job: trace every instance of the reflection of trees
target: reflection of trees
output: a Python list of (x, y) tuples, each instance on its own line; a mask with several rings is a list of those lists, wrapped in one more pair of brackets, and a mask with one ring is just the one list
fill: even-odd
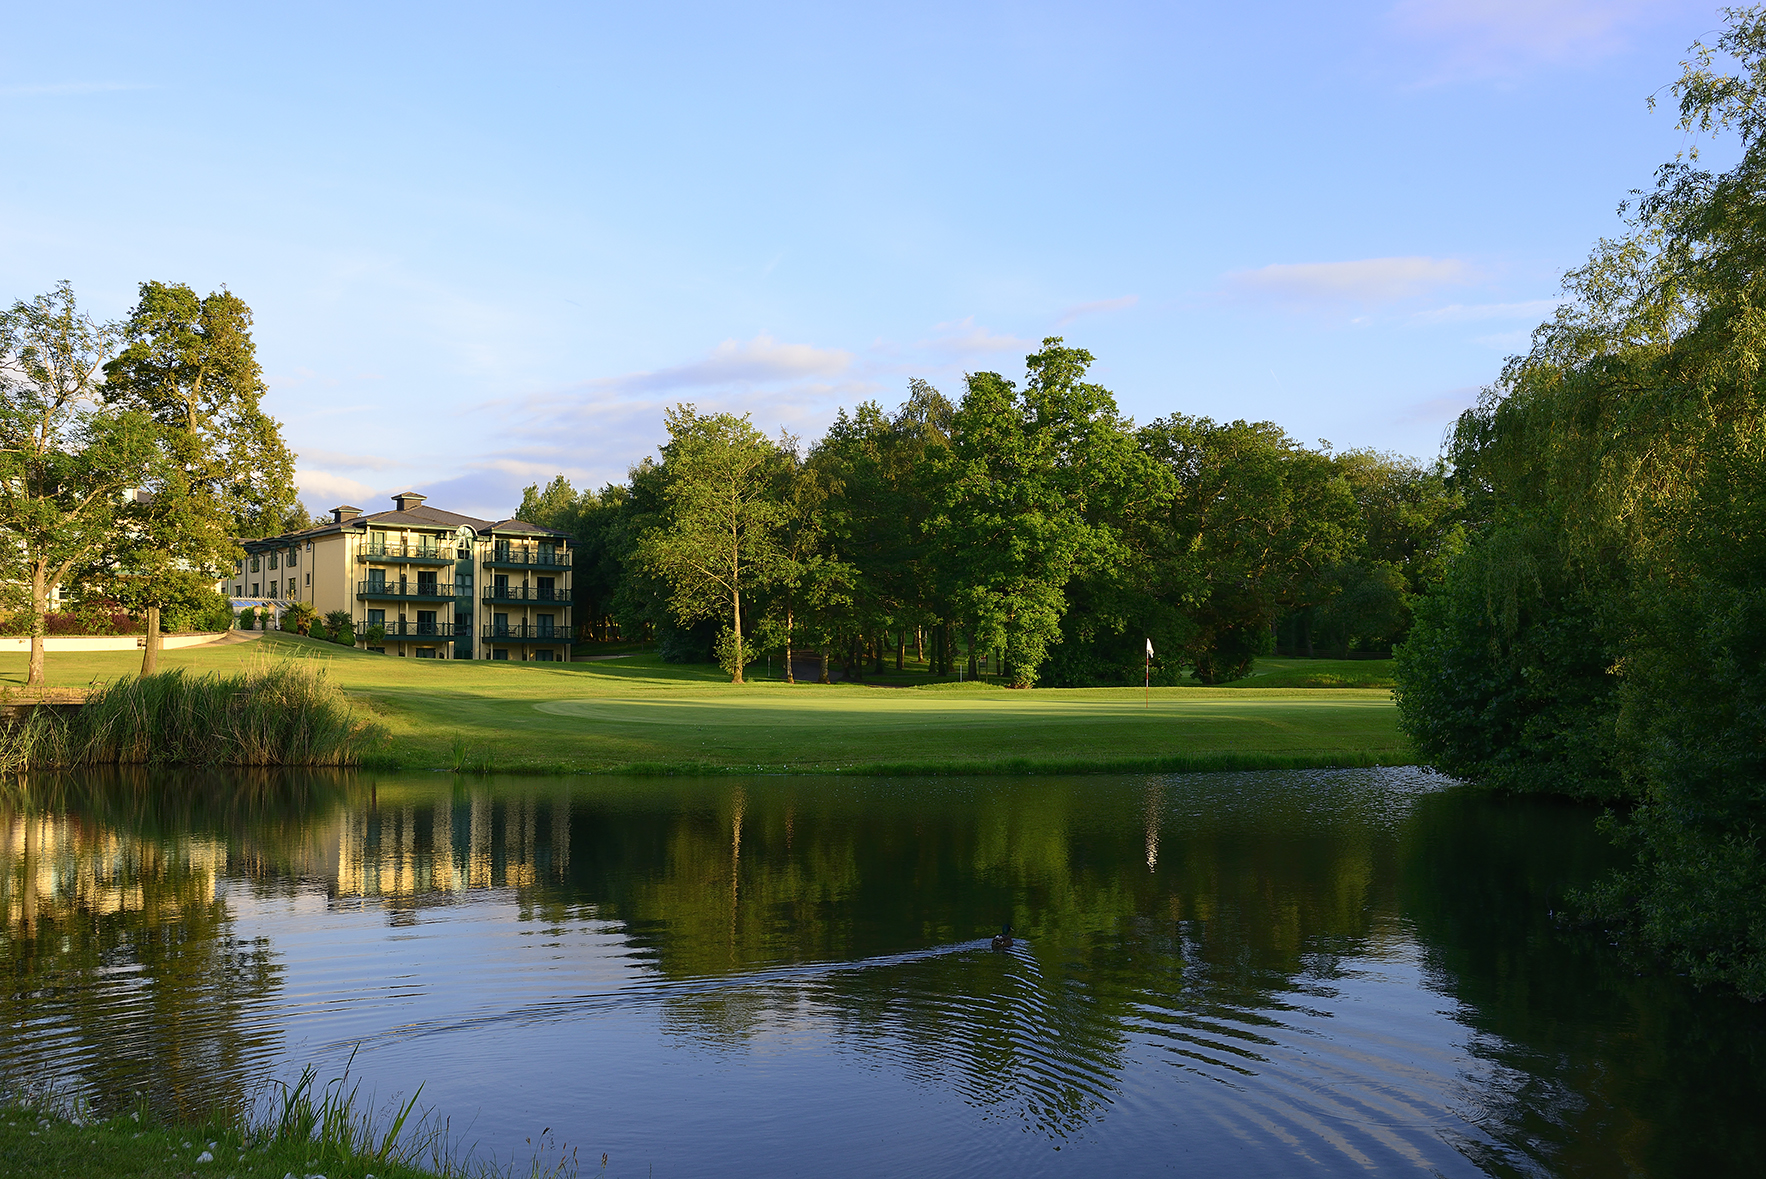
[(1455, 790), (1419, 799), (1403, 840), (1402, 907), (1422, 940), (1437, 985), (1462, 1003), (1461, 1019), (1474, 1031), (1473, 1046), (1492, 1066), (1468, 1097), (1489, 1113), (1483, 1125), (1496, 1140), (1525, 1153), (1546, 1155), (1554, 1172), (1561, 1175), (1766, 1173), (1766, 1131), (1757, 1114), (1766, 1102), (1766, 1013), (1741, 1002), (1693, 992), (1683, 979), (1667, 977), (1613, 953), (1599, 931), (1570, 929), (1563, 922), (1569, 888), (1586, 885), (1614, 863), (1613, 852), (1595, 830), (1591, 808), (1549, 799), (1496, 797)]
[[(1081, 1124), (1114, 1087), (1132, 1031), (1152, 1032), (1199, 1066), (1254, 1067), (1259, 1049), (1256, 1024), (1308, 975), (1374, 939), (1370, 913), (1393, 896), (1392, 850), (1378, 817), (1348, 804), (1328, 810), (1288, 804), (1279, 794), (1237, 811), (1173, 815), (1143, 792), (1102, 788), (1094, 781), (1034, 781), (975, 789), (760, 780), (732, 786), (654, 784), (642, 802), (617, 791), (579, 793), (572, 816), (568, 905), (589, 902), (599, 916), (620, 918), (667, 978), (690, 980), (788, 964), (877, 963), (861, 969), (809, 969), (792, 981), (692, 990), (671, 1001), (666, 1025), (679, 1036), (725, 1043), (756, 1039), (804, 1018), (804, 1003), (838, 1018), (844, 1042), (956, 1087), (976, 1104), (1013, 1109), (1051, 1131)], [(986, 937), (1008, 920), (1026, 941), (1013, 958), (978, 949), (891, 961), (889, 956)]]
[[(134, 775), (69, 783), (45, 780), (11, 786), (0, 800), (0, 961), (8, 976), (0, 991), (0, 1059), (17, 1080), (85, 1086), (100, 1106), (114, 1106), (142, 1092), (186, 1115), (238, 1094), (280, 1036), (271, 1028), (253, 1027), (251, 1011), (276, 990), (278, 971), (266, 946), (239, 942), (217, 881), (230, 870), (230, 841), (224, 832), (189, 824), (202, 805), (197, 792), (167, 804), (152, 778)], [(277, 808), (266, 792), (250, 802), (241, 797), (233, 813), (267, 821)], [(86, 805), (68, 810), (70, 797)]]

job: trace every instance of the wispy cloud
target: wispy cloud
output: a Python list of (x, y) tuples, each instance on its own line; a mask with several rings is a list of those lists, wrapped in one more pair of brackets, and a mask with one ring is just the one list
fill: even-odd
[(331, 469), (337, 468), (380, 471), (409, 466), (406, 462), (377, 456), (352, 454), (311, 447), (302, 447), (299, 453), (300, 459), (318, 468)]
[(1455, 420), (1463, 411), (1476, 405), (1480, 391), (1476, 386), (1467, 386), (1449, 390), (1435, 397), (1404, 407), (1394, 419), (1394, 424), (1400, 426), (1415, 426), (1444, 425)]
[(1473, 342), (1507, 355), (1523, 352), (1528, 348), (1532, 335), (1532, 328), (1524, 328), (1513, 331), (1473, 337)]
[(639, 393), (684, 390), (722, 385), (750, 385), (760, 382), (800, 380), (808, 377), (837, 375), (851, 366), (852, 354), (841, 349), (824, 349), (805, 344), (779, 343), (764, 333), (746, 342), (727, 340), (716, 347), (708, 358), (682, 365), (584, 381), (580, 387), (586, 390), (614, 390)]
[(1354, 302), (1385, 303), (1412, 298), (1443, 287), (1462, 285), (1481, 277), (1476, 269), (1460, 259), (1405, 256), (1322, 263), (1274, 264), (1257, 269), (1232, 272), (1222, 278), (1227, 288), (1239, 294), (1302, 303)]
[(1551, 316), (1565, 300), (1559, 299), (1542, 299), (1519, 302), (1465, 305), (1455, 304), (1414, 313), (1410, 318), (1413, 324), (1424, 325), (1523, 320), (1541, 321)]
[(1083, 316), (1108, 313), (1127, 309), (1136, 305), (1139, 300), (1139, 295), (1128, 295), (1119, 297), (1077, 304), (1065, 309), (1055, 321), (1056, 326), (1064, 326)]
[(0, 96), (39, 97), (72, 96), (151, 89), (156, 88), (145, 84), (112, 81), (106, 82), (93, 81), (32, 84), (17, 84), (0, 86)]
[(1432, 81), (1513, 73), (1539, 64), (1595, 61), (1628, 48), (1642, 31), (1662, 17), (1683, 14), (1709, 16), (1715, 11), (1711, 4), (1689, 0), (1398, 0), (1388, 14), (1393, 28), (1403, 39), (1437, 46)]
[(935, 325), (932, 336), (919, 342), (918, 346), (934, 354), (954, 358), (977, 356), (1017, 350), (1032, 351), (1036, 345), (1034, 341), (996, 332), (975, 323), (975, 316), (969, 316), (961, 320)]

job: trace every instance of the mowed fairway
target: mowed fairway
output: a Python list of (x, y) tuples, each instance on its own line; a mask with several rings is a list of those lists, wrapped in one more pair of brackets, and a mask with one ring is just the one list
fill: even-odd
[[(846, 771), (1130, 768), (1393, 763), (1409, 760), (1389, 691), (1374, 689), (1155, 688), (1146, 702), (1140, 689), (1011, 690), (974, 684), (892, 688), (858, 685), (786, 685), (766, 678), (735, 687), (714, 668), (667, 666), (651, 656), (556, 665), (395, 659), (273, 633), (253, 643), (164, 653), (163, 664), (196, 672), (235, 670), (250, 658), (322, 659), (330, 675), (388, 735), (383, 758), (410, 768), (482, 768), (563, 772), (625, 769)], [(56, 684), (78, 684), (134, 673), (137, 654), (49, 654), (49, 679)], [(0, 682), (21, 682), (25, 657), (0, 654)]]

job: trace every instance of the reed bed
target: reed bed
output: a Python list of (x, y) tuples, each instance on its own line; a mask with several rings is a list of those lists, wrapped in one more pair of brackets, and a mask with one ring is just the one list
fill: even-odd
[(342, 692), (328, 680), (322, 668), (303, 661), (260, 662), (232, 675), (193, 675), (181, 670), (109, 682), (93, 690), (82, 708), (64, 715), (45, 708), (0, 729), (0, 772), (102, 765), (252, 766), (354, 766), (380, 737), (379, 728), (358, 718)]

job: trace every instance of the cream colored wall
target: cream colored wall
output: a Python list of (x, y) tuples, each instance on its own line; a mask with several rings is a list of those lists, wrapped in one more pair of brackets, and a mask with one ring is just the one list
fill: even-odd
[(312, 577), (311, 595), (307, 598), (320, 616), (336, 610), (349, 610), (356, 616), (353, 586), (350, 582), (351, 570), (350, 556), (355, 542), (353, 533), (328, 534), (315, 540), (312, 554), (302, 553), (303, 564), (310, 560)]

